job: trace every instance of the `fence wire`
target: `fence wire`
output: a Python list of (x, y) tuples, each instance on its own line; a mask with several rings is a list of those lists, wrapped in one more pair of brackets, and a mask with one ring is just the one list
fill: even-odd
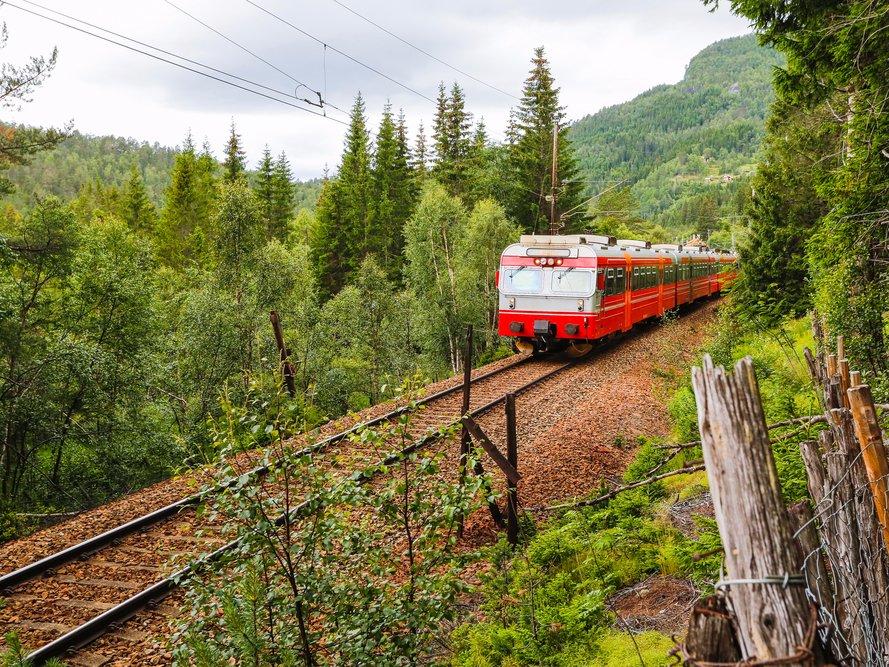
[(815, 499), (813, 517), (796, 531), (797, 540), (804, 544), (804, 532), (815, 530), (817, 545), (804, 555), (802, 572), (805, 576), (807, 597), (818, 606), (819, 633), (824, 645), (831, 648), (835, 659), (846, 665), (875, 667), (889, 664), (889, 561), (882, 531), (877, 517), (870, 483), (864, 471), (861, 452), (849, 457), (841, 450), (838, 442), (833, 450), (821, 453), (827, 475), (821, 497)]

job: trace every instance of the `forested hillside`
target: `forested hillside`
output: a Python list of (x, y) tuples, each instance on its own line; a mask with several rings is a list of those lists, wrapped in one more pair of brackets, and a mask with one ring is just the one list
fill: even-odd
[[(369, 128), (363, 97), (356, 96), (338, 170), (323, 181), (294, 182), (286, 154), (266, 148), (258, 163), (249, 164), (234, 122), (226, 145), (196, 147), (189, 135), (178, 150), (113, 138), (0, 124), (0, 173), (8, 175), (0, 231), (0, 537), (20, 532), (22, 511), (80, 509), (153, 481), (181, 467), (216, 458), (214, 421), (231, 408), (280, 392), (278, 360), (268, 316), (272, 309), (279, 313), (296, 371), (292, 416), (305, 427), (390, 397), (403, 382), (449, 376), (463, 366), (461, 337), (467, 323), (474, 323), (479, 361), (510, 352), (496, 334), (495, 272), (501, 250), (523, 231), (543, 230), (550, 204), (526, 191), (549, 192), (553, 126), (560, 125), (559, 162), (567, 178), (574, 173), (564, 114), (543, 48), (537, 48), (507, 143), (495, 145), (470, 110), (460, 85), (441, 85), (429, 136), (408, 137), (405, 115), (385, 106), (379, 127)], [(578, 208), (580, 188), (576, 184), (560, 192), (559, 209)]]
[(759, 46), (754, 35), (723, 40), (708, 47), (691, 59), (682, 82), (658, 86), (623, 104), (609, 107), (576, 122), (569, 133), (578, 157), (580, 170), (591, 196), (617, 183), (630, 189), (637, 215), (665, 226), (673, 237), (692, 232), (706, 234), (726, 227), (725, 222), (739, 211), (738, 198), (743, 196), (744, 185), (753, 171), (772, 94), (772, 69), (782, 63), (782, 57), (773, 50)]
[[(93, 136), (74, 131), (53, 150), (37, 154), (30, 164), (15, 166), (6, 174), (16, 189), (5, 201), (19, 208), (32, 203), (34, 198), (51, 194), (64, 199), (73, 199), (85, 189), (99, 190), (110, 187), (121, 188), (130, 177), (132, 167), (137, 166), (148, 197), (155, 206), (162, 206), (164, 190), (169, 186), (171, 170), (176, 156), (182, 147), (166, 147), (159, 144), (112, 136)], [(320, 178), (294, 184), (297, 207), (313, 208), (320, 188)]]

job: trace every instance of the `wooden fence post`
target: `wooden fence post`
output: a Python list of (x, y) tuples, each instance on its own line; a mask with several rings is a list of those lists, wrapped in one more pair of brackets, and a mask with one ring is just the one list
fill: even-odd
[(295, 377), (294, 368), (289, 358), (290, 352), (285, 343), (282, 327), (278, 313), (274, 310), (270, 312), (270, 319), (273, 329), (277, 347), (279, 351), (279, 355), (284, 385), (291, 397), (296, 396)]
[[(693, 368), (692, 378), (698, 409), (698, 419), (704, 457), (717, 521), (725, 552), (725, 561), (729, 579), (725, 583), (730, 607), (735, 615), (742, 658), (762, 661), (784, 659), (788, 665), (823, 664), (823, 655), (815, 628), (817, 619), (807, 598), (788, 515), (781, 499), (778, 478), (752, 361), (748, 356), (738, 362), (733, 375), (728, 375), (722, 367), (716, 368), (707, 354), (702, 368)], [(808, 661), (807, 655), (814, 655), (814, 662)]]
[[(515, 400), (515, 393), (509, 393), (506, 397), (505, 407), (506, 417), (506, 438), (507, 458), (512, 467), (518, 469)], [(507, 490), (507, 537), (509, 544), (516, 546), (518, 541), (517, 486), (513, 481), (508, 481)]]
[(876, 509), (876, 514), (882, 528), (885, 545), (889, 545), (889, 463), (870, 388), (866, 384), (848, 388), (848, 396), (856, 435), (861, 447), (861, 451)]
[[(463, 360), (463, 389), (462, 396), (461, 417), (467, 416), (470, 408), (470, 401), (473, 341), (473, 324), (468, 324), (466, 332), (466, 339)], [(464, 423), (461, 433), (458, 485), (462, 489), (465, 482), (471, 440), (469, 432)], [(457, 534), (459, 538), (463, 536), (464, 518), (462, 514), (458, 516)]]

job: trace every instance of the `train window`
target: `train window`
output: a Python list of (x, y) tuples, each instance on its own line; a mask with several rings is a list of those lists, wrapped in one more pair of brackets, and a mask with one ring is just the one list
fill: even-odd
[(527, 267), (512, 267), (505, 270), (505, 287), (504, 291), (508, 293), (538, 293), (542, 291), (543, 281), (543, 272), (539, 269)]
[(563, 292), (589, 294), (593, 291), (593, 273), (588, 270), (580, 270), (570, 268), (566, 269), (557, 269), (553, 271), (552, 276), (551, 288), (553, 292)]
[(626, 282), (623, 268), (618, 268), (616, 274), (614, 289), (614, 294), (622, 293), (626, 290)]
[(616, 293), (615, 288), (615, 273), (614, 269), (607, 269), (606, 278), (606, 283), (605, 292), (606, 296)]

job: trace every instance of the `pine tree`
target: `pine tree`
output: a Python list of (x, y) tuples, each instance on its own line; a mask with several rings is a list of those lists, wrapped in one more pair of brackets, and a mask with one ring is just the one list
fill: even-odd
[(270, 232), (273, 226), (273, 215), (272, 211), (273, 207), (274, 189), (273, 178), (274, 162), (269, 148), (267, 144), (264, 149), (260, 163), (256, 173), (256, 183), (254, 191), (260, 207), (261, 214), (265, 222), (267, 228)]
[(223, 161), (224, 181), (230, 183), (244, 176), (246, 171), (246, 156), (241, 145), (241, 137), (237, 132), (234, 120), (232, 120), (229, 138), (226, 145), (225, 154), (225, 160)]
[(370, 205), (370, 185), (369, 138), (366, 124), (364, 100), (359, 92), (351, 111), (351, 119), (346, 138), (346, 143), (339, 172), (336, 178), (326, 182), (317, 205), (318, 229), (316, 241), (312, 248), (322, 297), (330, 297), (343, 286), (360, 263), (369, 246), (368, 228)]
[[(512, 140), (509, 147), (509, 182), (512, 186), (509, 209), (511, 215), (526, 231), (537, 232), (546, 231), (550, 208), (549, 197), (552, 185), (551, 172), (553, 152), (552, 148), (554, 127), (558, 124), (558, 177), (560, 182), (556, 186), (557, 204), (556, 217), (558, 221), (563, 213), (573, 209), (581, 203), (582, 186), (578, 180), (576, 160), (567, 136), (564, 108), (559, 105), (559, 89), (555, 85), (543, 47), (537, 47), (535, 51), (529, 76), (525, 81), (521, 102), (511, 117), (508, 137)], [(570, 220), (562, 220), (558, 226), (570, 225)]]
[(139, 168), (134, 164), (131, 169), (130, 177), (124, 185), (123, 194), (123, 200), (121, 204), (121, 217), (132, 231), (142, 234), (151, 232), (154, 228), (157, 218), (157, 211), (149, 198)]
[(286, 239), (288, 232), (288, 225), (293, 214), (295, 199), (295, 187), (289, 162), (285, 153), (282, 150), (273, 166), (271, 182), (272, 188), (271, 212), (270, 219), (271, 225), (268, 231), (270, 238), (276, 238), (282, 241)]

